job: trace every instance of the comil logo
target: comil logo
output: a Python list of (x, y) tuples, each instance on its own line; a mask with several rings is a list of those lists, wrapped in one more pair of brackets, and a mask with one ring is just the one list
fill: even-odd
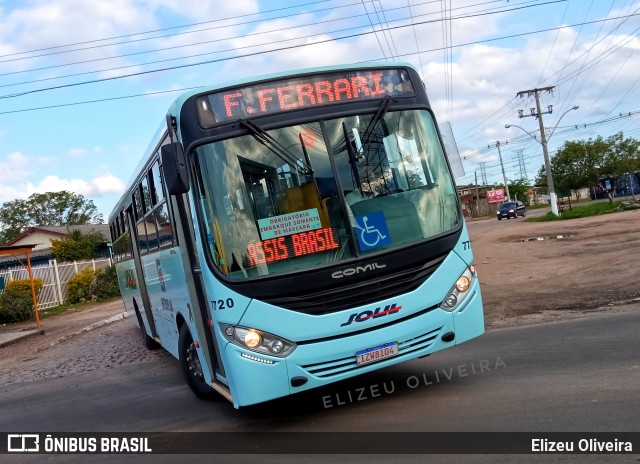
[(336, 279), (354, 275), (359, 273), (366, 272), (378, 269), (382, 269), (386, 267), (386, 264), (381, 264), (375, 263), (368, 264), (364, 266), (359, 266), (351, 268), (347, 268), (339, 271), (337, 271), (331, 274), (332, 278)]
[(38, 434), (8, 434), (8, 445), (7, 452), (32, 452), (36, 453), (39, 452), (39, 440), (40, 438)]

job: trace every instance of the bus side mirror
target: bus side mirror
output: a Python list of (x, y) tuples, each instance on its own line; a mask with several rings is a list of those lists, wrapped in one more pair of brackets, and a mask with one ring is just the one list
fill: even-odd
[(178, 141), (161, 147), (161, 154), (162, 168), (165, 184), (170, 195), (176, 195), (188, 192), (189, 188), (189, 183), (184, 152), (182, 146)]

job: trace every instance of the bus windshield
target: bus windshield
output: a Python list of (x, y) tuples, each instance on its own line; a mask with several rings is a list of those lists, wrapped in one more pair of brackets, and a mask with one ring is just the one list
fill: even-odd
[(458, 227), (461, 217), (454, 186), (431, 114), (426, 111), (386, 111), (382, 109), (375, 114), (365, 114), (279, 128), (267, 131), (252, 123), (243, 123), (250, 134), (196, 147), (198, 194), (210, 250), (215, 267), (229, 279), (242, 280), (309, 269), (428, 240)]

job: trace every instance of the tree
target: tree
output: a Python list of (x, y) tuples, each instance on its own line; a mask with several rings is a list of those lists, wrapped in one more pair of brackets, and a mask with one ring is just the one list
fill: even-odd
[(560, 191), (564, 191), (564, 196), (570, 195), (571, 191), (590, 187), (600, 183), (601, 177), (611, 174), (610, 149), (610, 143), (599, 136), (595, 140), (591, 139), (584, 141), (566, 141), (563, 146), (551, 160), (551, 168), (555, 187)]
[(95, 251), (100, 243), (104, 241), (103, 235), (98, 232), (94, 232), (82, 234), (78, 229), (70, 232), (67, 236), (60, 240), (52, 239), (51, 242), (52, 255), (57, 261), (61, 262), (92, 259)]
[[(600, 184), (603, 178), (615, 178), (628, 173), (640, 170), (640, 141), (632, 138), (624, 138), (624, 133), (620, 132), (605, 139), (601, 137), (584, 141), (566, 141), (564, 145), (551, 160), (552, 171), (554, 182), (558, 189), (577, 190)], [(608, 191), (609, 201), (613, 202), (614, 183)], [(538, 177), (537, 182), (542, 181), (542, 170)], [(546, 174), (543, 179), (546, 183)]]
[(610, 149), (607, 152), (606, 164), (607, 170), (613, 175), (622, 175), (635, 172), (640, 171), (640, 141), (632, 138), (624, 138), (623, 133), (620, 132), (606, 139)]
[(27, 200), (18, 199), (4, 203), (0, 209), (0, 244), (12, 239), (30, 227), (41, 226), (66, 226), (86, 224), (100, 224), (104, 222), (102, 215), (98, 213), (97, 209), (91, 200), (85, 199), (83, 195), (67, 191), (32, 194)]
[(509, 186), (510, 197), (514, 200), (522, 201), (525, 205), (529, 205), (529, 197), (527, 193), (530, 189), (529, 185), (527, 180), (523, 178), (515, 180), (512, 180)]

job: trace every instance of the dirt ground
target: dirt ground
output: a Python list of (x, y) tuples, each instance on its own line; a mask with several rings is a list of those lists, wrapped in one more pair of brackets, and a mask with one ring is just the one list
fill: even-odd
[(482, 290), (487, 328), (533, 323), (579, 316), (589, 312), (628, 310), (639, 310), (640, 304), (640, 209), (607, 215), (556, 222), (527, 222), (523, 219), (498, 221), (494, 218), (469, 222), (468, 227)]
[[(162, 357), (169, 358), (169, 353), (163, 350), (149, 351), (144, 347), (137, 327), (127, 318), (122, 318), (124, 307), (121, 299), (97, 304), (44, 318), (41, 322), (42, 334), (34, 334), (15, 343), (0, 348), (0, 396), (2, 392), (2, 386), (20, 382), (27, 382), (50, 378), (63, 377), (81, 372), (142, 362)], [(0, 326), (0, 332), (34, 328), (35, 322), (26, 321), (16, 324), (8, 324)], [(113, 322), (104, 324), (105, 319)], [(89, 327), (97, 327), (89, 331)]]

